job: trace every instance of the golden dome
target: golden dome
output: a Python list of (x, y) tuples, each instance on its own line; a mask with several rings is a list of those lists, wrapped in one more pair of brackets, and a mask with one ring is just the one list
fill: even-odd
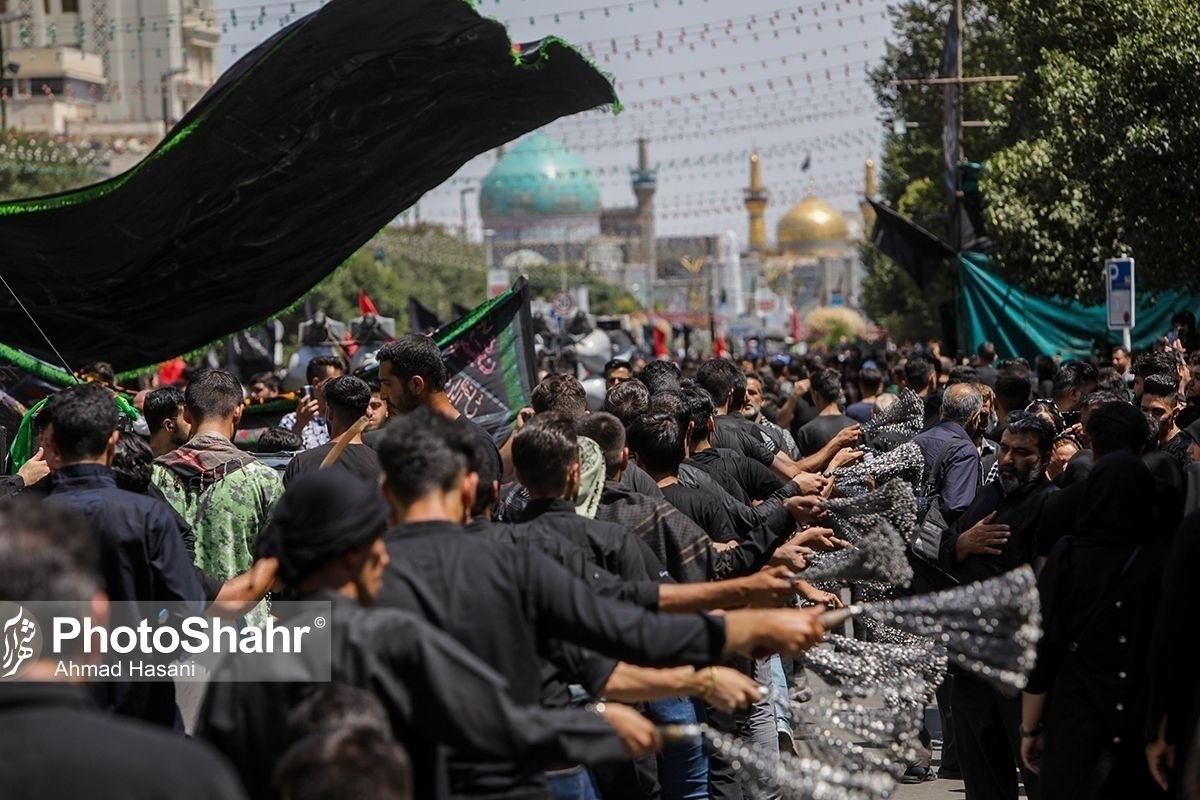
[(844, 244), (848, 239), (848, 225), (843, 215), (827, 203), (815, 197), (808, 197), (793, 206), (780, 220), (777, 226), (777, 241), (780, 249), (805, 251), (831, 245)]

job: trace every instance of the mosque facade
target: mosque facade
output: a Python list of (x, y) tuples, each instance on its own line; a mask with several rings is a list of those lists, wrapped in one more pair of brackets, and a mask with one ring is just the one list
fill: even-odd
[(583, 159), (540, 131), (502, 152), (479, 188), (479, 205), (492, 267), (515, 271), (532, 264), (581, 263), (598, 276), (629, 289), (644, 305), (669, 314), (719, 314), (733, 326), (786, 326), (786, 320), (819, 305), (857, 305), (862, 269), (856, 249), (857, 227), (835, 208), (811, 194), (789, 209), (776, 224), (774, 245), (768, 241), (764, 215), (769, 202), (758, 154), (750, 155), (750, 181), (743, 198), (749, 219), (749, 240), (740, 244), (734, 232), (713, 231), (709, 236), (657, 237), (654, 222), (655, 171), (649, 160), (649, 142), (641, 139), (630, 181), (635, 203), (627, 207), (604, 208), (598, 184)]

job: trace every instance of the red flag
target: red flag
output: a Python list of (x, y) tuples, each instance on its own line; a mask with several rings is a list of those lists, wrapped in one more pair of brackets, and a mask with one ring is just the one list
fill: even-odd
[(724, 336), (718, 336), (714, 343), (714, 356), (717, 358), (724, 358), (726, 354), (726, 345)]
[[(355, 354), (359, 345), (357, 344), (349, 331), (344, 331), (342, 346), (348, 358), (352, 358)], [(360, 299), (364, 296), (360, 293)], [(370, 303), (369, 298), (366, 302)]]
[(665, 342), (665, 335), (662, 329), (655, 325), (653, 332), (653, 336), (654, 352), (656, 357), (660, 358), (667, 355), (667, 350)]
[(358, 295), (359, 308), (360, 314), (364, 316), (368, 314), (380, 317), (379, 313), (372, 300), (360, 288)]

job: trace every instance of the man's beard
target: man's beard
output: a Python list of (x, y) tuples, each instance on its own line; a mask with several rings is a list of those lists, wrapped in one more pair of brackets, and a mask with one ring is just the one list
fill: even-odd
[(760, 413), (760, 407), (755, 405), (744, 405), (741, 411), (741, 416), (748, 421), (755, 422), (757, 421)]
[(1045, 461), (1044, 457), (1039, 457), (1029, 471), (1025, 475), (1011, 473), (1001, 466), (998, 475), (998, 479), (1003, 494), (1007, 496), (1035, 482), (1045, 471)]

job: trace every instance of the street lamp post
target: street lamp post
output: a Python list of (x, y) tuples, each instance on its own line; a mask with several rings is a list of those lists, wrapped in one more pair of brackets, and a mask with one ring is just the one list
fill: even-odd
[[(24, 12), (9, 11), (0, 14), (0, 80), (7, 84), (8, 78), (7, 64), (4, 55), (4, 31), (8, 23), (28, 19), (30, 15)], [(0, 90), (0, 133), (7, 130), (7, 103), (9, 92), (8, 86), (2, 86)]]
[(460, 204), (461, 226), (461, 238), (464, 243), (468, 240), (467, 232), (467, 214), (466, 195), (477, 191), (477, 187), (472, 186), (460, 189)]
[(162, 73), (161, 72), (160, 79), (162, 110), (162, 120), (164, 136), (169, 132), (170, 126), (170, 113), (169, 109), (170, 89), (171, 86), (170, 79), (175, 76), (184, 74), (188, 71), (186, 67), (176, 67)]

